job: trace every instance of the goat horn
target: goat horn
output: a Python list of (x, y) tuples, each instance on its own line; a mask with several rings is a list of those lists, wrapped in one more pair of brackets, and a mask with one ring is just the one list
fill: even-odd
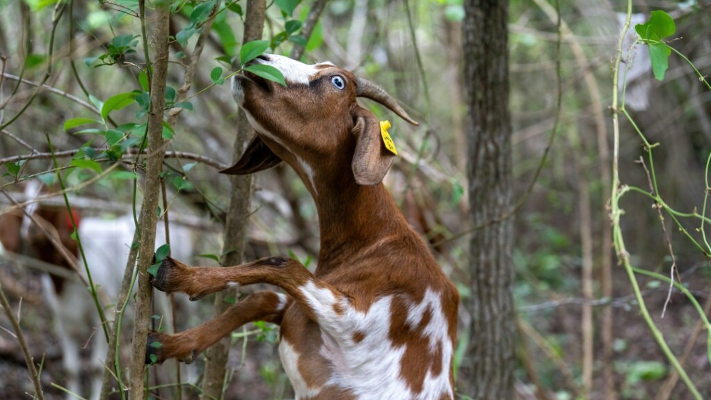
[(358, 77), (357, 80), (357, 96), (371, 99), (383, 105), (388, 108), (400, 117), (413, 125), (417, 126), (420, 124), (413, 120), (395, 100), (383, 89), (368, 80)]

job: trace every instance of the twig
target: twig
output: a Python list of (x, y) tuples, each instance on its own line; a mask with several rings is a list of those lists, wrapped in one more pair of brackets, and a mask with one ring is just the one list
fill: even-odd
[(53, 55), (54, 44), (56, 29), (66, 7), (66, 3), (62, 2), (58, 2), (55, 6), (53, 14), (51, 34), (50, 33), (49, 46), (47, 60), (47, 69), (43, 79), (32, 95), (18, 112), (6, 122), (0, 124), (0, 130), (4, 129), (18, 119), (28, 108), (39, 93), (42, 86), (50, 77), (52, 72), (52, 67), (54, 62)]
[(78, 265), (77, 265), (76, 260), (67, 250), (61, 242), (59, 242), (57, 233), (48, 231), (48, 227), (51, 228), (51, 225), (43, 221), (39, 221), (35, 216), (30, 213), (24, 208), (31, 202), (19, 203), (15, 200), (13, 196), (8, 193), (4, 190), (0, 190), (14, 205), (3, 210), (0, 210), (0, 213), (4, 213), (9, 208), (15, 209), (20, 208), (26, 216), (28, 218), (40, 229), (54, 247), (62, 256), (69, 265), (87, 287), (90, 283), (80, 274)]
[(95, 113), (100, 115), (100, 111), (94, 107), (94, 106), (75, 96), (63, 91), (43, 83), (42, 84), (27, 80), (8, 73), (1, 74), (6, 78), (27, 84), (32, 86), (39, 87), (48, 91), (66, 98), (78, 104), (79, 104)]
[[(667, 307), (671, 300), (671, 296), (673, 291), (675, 274), (675, 272), (680, 284), (682, 279), (679, 276), (674, 252), (665, 224), (665, 220), (661, 210), (663, 208), (656, 203), (652, 206), (657, 210), (664, 238), (668, 248), (672, 263), (670, 270), (670, 283), (668, 293), (662, 311), (661, 318), (664, 318), (667, 308)], [(658, 195), (655, 191), (651, 175), (649, 170), (642, 156), (640, 156), (637, 162), (641, 164), (646, 174), (651, 192)]]
[[(705, 325), (703, 320), (699, 320), (690, 335), (683, 353), (678, 362), (683, 366), (693, 350), (697, 340)], [(655, 400), (668, 400), (679, 379), (679, 375), (676, 371), (672, 371), (662, 387), (659, 393), (655, 398)], [(708, 315), (711, 310), (711, 295), (707, 295), (706, 301), (703, 307), (704, 314)]]
[[(316, 0), (311, 6), (308, 14), (301, 28), (301, 35), (308, 41), (328, 0)], [(289, 57), (296, 60), (302, 59), (301, 58), (305, 49), (305, 46), (294, 44)]]
[(29, 150), (33, 152), (33, 154), (35, 154), (39, 152), (29, 144), (20, 138), (10, 132), (6, 130), (0, 130), (0, 133), (10, 138)]
[[(172, 158), (192, 160), (212, 167), (216, 169), (223, 169), (228, 166), (208, 157), (192, 153), (179, 151), (165, 151), (165, 158)], [(48, 152), (43, 153), (38, 153), (13, 156), (0, 159), (0, 165), (9, 163), (13, 163), (24, 160), (47, 159), (52, 159), (52, 154)], [(69, 150), (59, 151), (53, 154), (58, 158), (64, 158), (71, 157), (78, 153), (82, 149), (73, 149)], [(136, 149), (132, 149), (127, 152), (128, 155), (135, 155), (139, 153)], [(99, 152), (106, 151), (108, 148), (97, 148), (96, 151)], [(98, 162), (110, 160), (106, 159), (99, 159), (93, 160)], [(148, 154), (148, 150), (144, 150), (139, 154)]]
[(90, 185), (106, 176), (122, 163), (120, 162), (116, 162), (100, 174), (98, 174), (94, 177), (86, 181), (71, 187), (64, 189), (60, 191), (45, 195), (36, 197), (35, 199), (31, 199), (0, 210), (0, 215), (8, 213), (19, 208), (22, 208), (34, 203), (54, 197), (82, 189), (83, 188)]
[(19, 323), (11, 311), (11, 308), (2, 288), (2, 284), (0, 282), (0, 304), (4, 310), (6, 315), (10, 321), (24, 356), (35, 390), (35, 394), (40, 400), (44, 400), (44, 396), (39, 376), (35, 367), (33, 358), (30, 353)]
[[(102, 306), (100, 303), (96, 289), (85, 253), (81, 237), (78, 232), (76, 219), (71, 207), (67, 194), (63, 192), (63, 196), (67, 211), (78, 247), (80, 255), (83, 261), (85, 270), (89, 284), (89, 289), (95, 304), (105, 336), (106, 341), (109, 342), (109, 329)], [(49, 134), (45, 134), (52, 157), (53, 164), (55, 168), (58, 168), (58, 163), (56, 157), (54, 157), (54, 149)], [(65, 190), (65, 184), (60, 173), (56, 173), (57, 180), (62, 190)]]

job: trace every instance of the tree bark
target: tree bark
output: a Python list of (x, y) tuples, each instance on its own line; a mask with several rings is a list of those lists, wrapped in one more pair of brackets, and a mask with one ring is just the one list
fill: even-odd
[[(512, 185), (511, 128), (509, 106), (508, 47), (507, 16), (508, 0), (468, 0), (464, 3), (465, 15), (462, 26), (465, 97), (470, 120), (466, 128), (468, 143), (468, 161), (467, 170), (472, 226), (478, 226), (496, 219), (512, 209)], [(459, 390), (477, 400), (514, 399), (515, 336), (515, 317), (513, 307), (512, 219), (506, 219), (492, 224), (489, 228), (475, 231), (470, 240), (472, 292), (468, 305), (471, 316), (471, 337), (459, 376)]]
[[(224, 236), (223, 252), (229, 252), (222, 257), (222, 266), (237, 265), (243, 263), (243, 256), (249, 225), (249, 218), (254, 179), (252, 175), (238, 176), (230, 176), (232, 188), (229, 208), (227, 213)], [(229, 354), (230, 337), (226, 337), (207, 350), (201, 400), (221, 398), (226, 371), (226, 366)], [(248, 0), (246, 10), (243, 43), (261, 39), (263, 31), (266, 8), (266, 0)], [(233, 161), (237, 161), (241, 156), (249, 139), (255, 134), (244, 113), (238, 110), (236, 118), (237, 134), (234, 145)], [(215, 315), (223, 313), (230, 304), (223, 301), (227, 297), (236, 297), (236, 292), (233, 288), (216, 294), (215, 301)]]
[(168, 47), (169, 4), (157, 1), (152, 22), (155, 29), (151, 42), (155, 47), (155, 52), (151, 85), (150, 108), (147, 131), (148, 139), (148, 152), (144, 194), (140, 215), (140, 238), (138, 262), (137, 288), (130, 372), (130, 399), (135, 400), (142, 399), (144, 390), (144, 364), (148, 329), (151, 313), (152, 289), (147, 271), (152, 262), (155, 246), (156, 227), (158, 215), (157, 213), (160, 187), (160, 177), (164, 156), (164, 149), (162, 135), (163, 111), (165, 107), (165, 93), (169, 58)]

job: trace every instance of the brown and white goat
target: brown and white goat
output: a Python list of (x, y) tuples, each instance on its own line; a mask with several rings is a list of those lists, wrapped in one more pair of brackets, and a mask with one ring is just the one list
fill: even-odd
[[(285, 161), (296, 171), (314, 198), (318, 212), (321, 242), (318, 266), (313, 275), (296, 260), (275, 257), (227, 268), (190, 267), (167, 257), (152, 284), (161, 291), (187, 293), (192, 300), (234, 286), (268, 282), (286, 291), (286, 295), (265, 291), (252, 294), (211, 321), (175, 335), (150, 333), (147, 355), (156, 354), (159, 362), (172, 357), (187, 361), (235, 329), (251, 321), (261, 320), (281, 324), (280, 357), (298, 399), (416, 399), (431, 400), (453, 399), (452, 359), (456, 333), (458, 292), (439, 267), (422, 239), (412, 230), (381, 182), (395, 157), (384, 146), (379, 122), (374, 114), (358, 105), (356, 97), (366, 97), (378, 101), (412, 124), (416, 124), (389, 95), (375, 85), (329, 63), (308, 65), (277, 55), (263, 55), (253, 62), (276, 67), (285, 76), (287, 88), (245, 72), (233, 80), (233, 94), (257, 133), (240, 160), (223, 173), (248, 174), (264, 170)], [(149, 346), (155, 341), (163, 343), (160, 347)]]

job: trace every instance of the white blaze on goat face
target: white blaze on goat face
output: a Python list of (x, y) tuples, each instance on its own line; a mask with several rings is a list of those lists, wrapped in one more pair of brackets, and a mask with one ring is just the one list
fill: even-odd
[(271, 54), (256, 60), (257, 63), (271, 66), (279, 70), (284, 77), (287, 83), (294, 83), (308, 85), (313, 77), (320, 71), (319, 66), (333, 66), (335, 65), (329, 62), (319, 63), (312, 65), (305, 64), (287, 57)]

